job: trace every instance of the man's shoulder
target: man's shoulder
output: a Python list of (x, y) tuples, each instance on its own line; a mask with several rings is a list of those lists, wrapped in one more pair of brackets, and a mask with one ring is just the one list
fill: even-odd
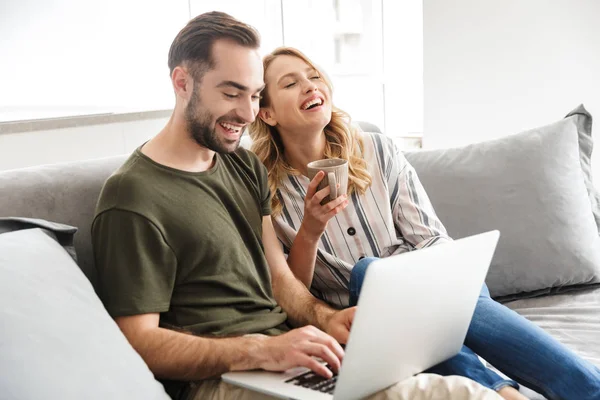
[(266, 173), (266, 169), (262, 163), (256, 155), (251, 151), (241, 147), (238, 147), (234, 152), (222, 155), (225, 159), (229, 160), (230, 164), (238, 170), (240, 169), (244, 171), (245, 173), (255, 177), (261, 176)]
[(261, 166), (262, 164), (258, 158), (255, 153), (245, 148), (240, 146), (232, 153), (229, 154), (234, 158), (238, 160), (238, 162), (242, 162), (252, 167)]
[(127, 209), (127, 205), (133, 202), (135, 203), (136, 199), (142, 199), (146, 197), (152, 186), (148, 180), (148, 176), (143, 165), (143, 159), (135, 151), (105, 182), (100, 193), (96, 210), (96, 215), (112, 208), (120, 208)]
[(235, 151), (224, 156), (229, 162), (229, 172), (243, 179), (237, 182), (242, 182), (245, 187), (249, 188), (258, 200), (261, 201), (267, 198), (269, 193), (268, 182), (268, 177), (267, 170), (258, 157), (252, 152), (246, 149), (240, 147)]

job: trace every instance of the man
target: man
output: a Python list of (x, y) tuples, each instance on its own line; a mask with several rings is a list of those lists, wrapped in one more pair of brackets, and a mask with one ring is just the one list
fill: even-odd
[[(313, 358), (320, 357), (338, 371), (344, 352), (339, 343), (346, 343), (355, 308), (337, 311), (314, 298), (289, 270), (273, 229), (270, 217), (270, 199), (266, 170), (254, 155), (238, 147), (241, 135), (258, 113), (260, 93), (264, 86), (258, 35), (254, 29), (222, 13), (213, 12), (198, 16), (189, 22), (176, 37), (169, 52), (169, 66), (177, 102), (172, 115), (164, 129), (134, 152), (124, 165), (107, 180), (100, 195), (92, 228), (96, 264), (99, 272), (99, 294), (108, 310), (132, 345), (174, 398), (269, 398), (243, 389), (235, 388), (216, 379), (226, 371), (254, 369), (281, 371), (296, 366), (305, 366), (324, 376), (332, 373)], [(491, 394), (472, 383), (433, 376), (441, 381), (436, 390), (450, 390), (458, 385), (464, 393)]]

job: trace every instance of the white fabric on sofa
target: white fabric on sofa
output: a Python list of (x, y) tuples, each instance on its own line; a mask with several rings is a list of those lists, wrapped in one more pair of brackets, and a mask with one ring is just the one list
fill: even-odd
[(23, 226), (21, 230), (0, 233), (0, 319), (2, 326), (0, 333), (0, 399), (76, 399), (169, 400), (167, 394), (140, 357), (130, 345), (108, 313), (70, 254), (58, 243), (57, 236), (66, 236), (65, 229), (58, 231), (46, 229), (43, 225), (38, 228)]

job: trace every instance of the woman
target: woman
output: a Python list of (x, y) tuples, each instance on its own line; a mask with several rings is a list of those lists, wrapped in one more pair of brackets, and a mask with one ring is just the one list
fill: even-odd
[[(331, 104), (331, 83), (308, 58), (294, 48), (280, 48), (264, 58), (265, 83), (259, 116), (251, 128), (253, 143), (252, 149), (267, 167), (272, 197), (273, 218), (278, 236), (288, 256), (288, 263), (296, 276), (318, 297), (339, 308), (355, 304), (366, 267), (375, 259), (427, 247), (451, 240), (438, 218), (414, 170), (390, 139), (383, 135), (359, 132), (351, 125), (349, 116)], [(529, 321), (491, 299), (484, 285), (463, 347), (459, 355), (427, 371), (447, 375), (464, 375), (494, 390), (507, 399), (525, 399), (518, 391), (517, 381), (543, 394), (550, 399), (600, 399), (600, 370), (577, 356)], [(323, 176), (321, 172), (309, 183), (306, 166), (310, 161), (335, 157), (349, 160), (349, 188), (347, 196), (342, 196), (324, 205), (319, 204), (329, 193), (329, 187), (316, 192), (316, 188)], [(483, 365), (475, 352), (514, 379), (505, 379)]]

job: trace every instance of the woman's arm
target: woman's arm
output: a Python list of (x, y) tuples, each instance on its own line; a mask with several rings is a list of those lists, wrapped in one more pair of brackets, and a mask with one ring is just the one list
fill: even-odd
[(313, 179), (308, 186), (304, 204), (304, 216), (301, 224), (290, 250), (287, 261), (289, 266), (296, 278), (300, 280), (307, 288), (310, 288), (313, 278), (319, 240), (326, 228), (328, 221), (348, 206), (348, 201), (346, 195), (340, 196), (324, 205), (319, 204), (329, 193), (330, 189), (327, 187), (317, 192), (317, 187), (325, 174), (321, 171)]
[(290, 250), (287, 261), (289, 266), (295, 277), (299, 280), (309, 289), (310, 289), (313, 279), (317, 253), (318, 244), (321, 234), (315, 234), (308, 231), (303, 223), (298, 231)]

